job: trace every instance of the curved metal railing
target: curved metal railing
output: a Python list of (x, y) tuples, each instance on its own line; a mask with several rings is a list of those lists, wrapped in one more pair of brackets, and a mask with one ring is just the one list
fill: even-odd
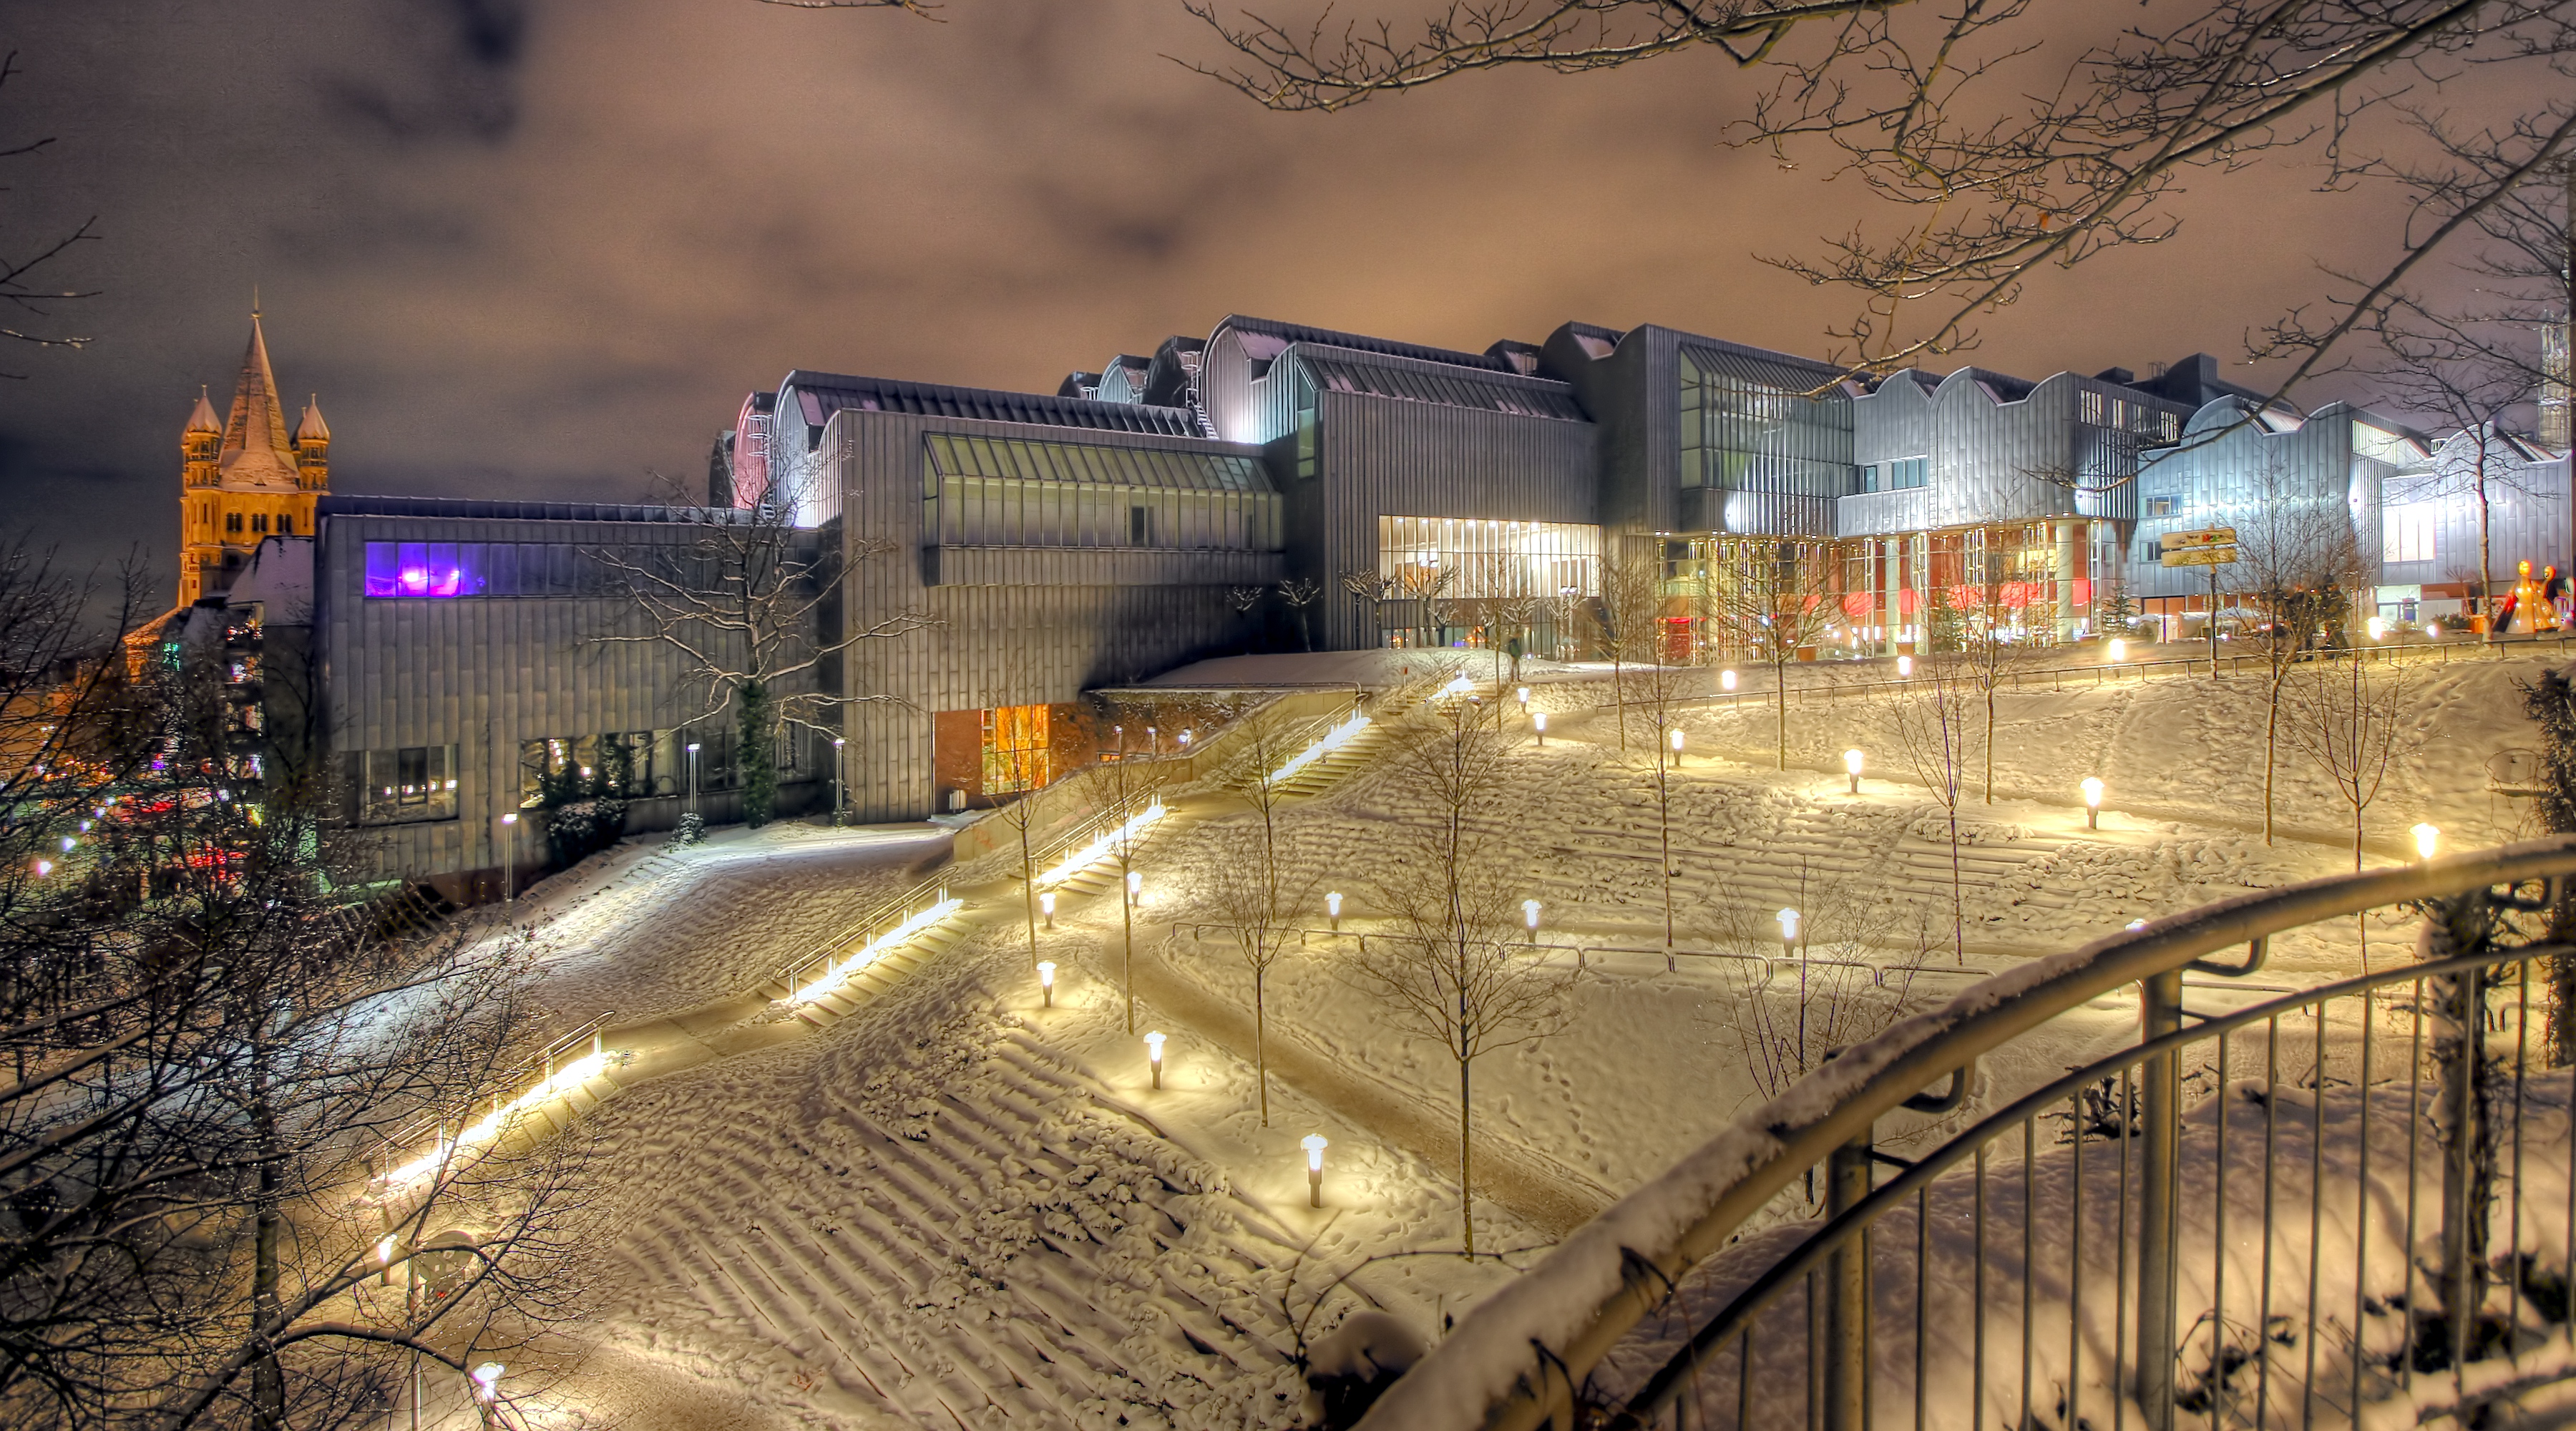
[[(1544, 1424), (1795, 1426), (1850, 1431), (1867, 1425), (2170, 1428), (2180, 1412), (2220, 1425), (2351, 1416), (2353, 1406), (2407, 1394), (2425, 1365), (2447, 1366), (2455, 1407), (2528, 1379), (2530, 1357), (2565, 1359), (2576, 1288), (2565, 1073), (2537, 1073), (2532, 1000), (2561, 946), (2528, 938), (2539, 923), (2568, 926), (2576, 837), (2555, 838), (2254, 893), (2148, 924), (1995, 977), (1845, 1053), (1605, 1212), (1469, 1316), (1371, 1409), (1365, 1431), (1535, 1427)], [(2141, 1043), (2016, 1099), (1874, 1188), (1875, 1125), (1900, 1109), (1945, 1112), (1965, 1096), (1979, 1060), (2088, 1002), (2140, 984)], [(2428, 911), (2427, 961), (2232, 1011), (2184, 1009), (2182, 973), (2238, 977), (2260, 968), (2269, 938), (2302, 926), (2401, 905)], [(2276, 1134), (2304, 1095), (2310, 1155), (2347, 1180), (2358, 1208), (2303, 1265), (2313, 1277), (2337, 1254), (2359, 1262), (2333, 1296), (2277, 1286)], [(2253, 1025), (2263, 1025), (2262, 1144), (2251, 1154), (2228, 1142), (2232, 1059)], [(2326, 1092), (2355, 1071), (2379, 1081), (2371, 1030), (2394, 1008), (2411, 1021), (2405, 1077), (2367, 1098)], [(2416, 1179), (2429, 1146), (2443, 1172), (2441, 1255), (2417, 1269)], [(1914, 1197), (1915, 1297), (1873, 1269), (1887, 1239), (1870, 1236)], [(2398, 1100), (2380, 1119), (2406, 1117), (2407, 1183), (2392, 1194), (2370, 1152), (2374, 1098)], [(2279, 1087), (2280, 1022), (2312, 1007), (2311, 1095)], [(1822, 1175), (1829, 1218), (1756, 1231), (1755, 1218), (1811, 1172)], [(1987, 1195), (1997, 1149), (2018, 1134), (2023, 1205), (1997, 1223)], [(2202, 1045), (2216, 1051), (2211, 1096), (2189, 1111), (2216, 1141), (2185, 1140), (2185, 1064)], [(2394, 1291), (2369, 1282), (2371, 1218), (2385, 1240), (2403, 1225)], [(2509, 1131), (2468, 1136), (2501, 1095), (2490, 1064), (2511, 1087)], [(2469, 1211), (2482, 1187), (2512, 1206), (2501, 1239)], [(2276, 1376), (2279, 1315), (2320, 1328), (2290, 1328), (2300, 1367)], [(2043, 1157), (2037, 1130), (2061, 1104), (2073, 1137)], [(2001, 1328), (2014, 1352), (1991, 1384), (1988, 1332)], [(1934, 1329), (1918, 1335), (1873, 1314), (1893, 1307)], [(2486, 1049), (2490, 1024), (2511, 1025), (2509, 1055)], [(2227, 1190), (2228, 1170), (2257, 1160), (2262, 1176)], [(2318, 1355), (2341, 1390), (2328, 1399), (2308, 1356)], [(2107, 1161), (2118, 1169), (2109, 1193), (2086, 1192)], [(2252, 1234), (2227, 1211), (2253, 1196)], [(2250, 950), (2239, 964), (2205, 958), (2234, 945)], [(2501, 1318), (2481, 1285), (2507, 1288)], [(2008, 1277), (2007, 1297), (1989, 1298), (1990, 1276)], [(2545, 1111), (2526, 1149), (2525, 1113)]]

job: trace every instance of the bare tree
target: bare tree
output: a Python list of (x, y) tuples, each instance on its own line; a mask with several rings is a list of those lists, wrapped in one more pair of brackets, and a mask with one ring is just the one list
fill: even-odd
[[(1915, 678), (1893, 705), (1891, 724), (1900, 750), (1911, 770), (1941, 806), (1947, 825), (1950, 852), (1952, 937), (1956, 961), (1964, 966), (1964, 886), (1960, 853), (1959, 814), (1978, 688), (1965, 657), (1954, 651), (1936, 651), (1917, 660)], [(1926, 625), (1942, 626), (1950, 599), (1945, 589), (1934, 587)]]
[[(1747, 1098), (1773, 1099), (1837, 1051), (1877, 1035), (1904, 1014), (1913, 973), (1930, 943), (1928, 926), (1890, 897), (1884, 886), (1863, 882), (1816, 879), (1803, 864), (1786, 898), (1800, 916), (1793, 948), (1784, 941), (1774, 911), (1752, 902), (1731, 903), (1718, 912), (1718, 948), (1732, 955), (1740, 996), (1725, 1015), (1726, 1031), (1744, 1058), (1754, 1088)], [(1874, 970), (1890, 948), (1903, 948), (1912, 945), (1894, 980), (1884, 987)]]
[(797, 526), (801, 490), (784, 484), (753, 508), (680, 507), (683, 540), (654, 548), (601, 548), (594, 554), (641, 620), (642, 630), (615, 629), (591, 638), (600, 644), (641, 643), (659, 646), (680, 657), (684, 681), (702, 691), (702, 719), (734, 713), (746, 822), (756, 828), (769, 820), (776, 792), (776, 748), (782, 734), (823, 729), (826, 717), (850, 705), (893, 699), (876, 695), (846, 695), (826, 689), (815, 677), (866, 643), (897, 640), (936, 623), (926, 613), (910, 608), (863, 625), (847, 624), (847, 562), (887, 558), (893, 549), (884, 543), (861, 543), (845, 556), (835, 533)]
[(1370, 953), (1349, 966), (1352, 978), (1383, 1001), (1396, 1025), (1408, 1034), (1441, 1044), (1455, 1061), (1459, 1079), (1459, 1172), (1465, 1252), (1474, 1252), (1472, 1205), (1472, 1069), (1478, 1057), (1544, 1037), (1563, 1026), (1568, 975), (1550, 968), (1525, 947), (1517, 914), (1521, 893), (1509, 880), (1510, 851), (1489, 845), (1490, 819), (1504, 783), (1504, 741), (1472, 697), (1439, 698), (1399, 737), (1391, 762), (1405, 793), (1429, 814), (1375, 885), (1375, 900), (1399, 932), (1372, 939)]
[(1373, 628), (1379, 626), (1384, 603), (1394, 597), (1395, 585), (1392, 580), (1374, 571), (1347, 570), (1340, 574), (1339, 582), (1343, 590), (1353, 598), (1365, 626)]
[(1840, 608), (1832, 591), (1832, 575), (1819, 543), (1797, 538), (1745, 537), (1722, 544), (1708, 571), (1702, 606), (1713, 615), (1713, 645), (1772, 667), (1776, 720), (1778, 769), (1786, 770), (1787, 672), (1820, 640)]
[(1276, 844), (1277, 831), (1265, 820), (1257, 820), (1250, 828), (1230, 832), (1221, 840), (1212, 870), (1212, 905), (1228, 927), (1236, 952), (1252, 980), (1258, 1105), (1262, 1126), (1269, 1126), (1266, 1049), (1266, 986), (1270, 970), (1298, 946), (1303, 934), (1298, 917), (1310, 904), (1320, 873), (1289, 860)]
[(1616, 718), (1619, 749), (1625, 753), (1627, 732), (1628, 668), (1640, 662), (1654, 662), (1653, 638), (1661, 605), (1660, 566), (1648, 545), (1633, 539), (1616, 539), (1600, 565), (1600, 596), (1596, 614), (1601, 627), (1602, 645), (1612, 664), (1612, 701)]
[(1499, 647), (1508, 643), (1511, 647), (1510, 681), (1517, 683), (1520, 678), (1521, 661), (1527, 650), (1536, 616), (1541, 608), (1542, 598), (1536, 594), (1525, 593), (1488, 600), (1487, 605), (1488, 618), (1494, 630), (1509, 634), (1495, 645)]
[(2238, 542), (2237, 575), (2244, 597), (2259, 603), (2265, 614), (2266, 757), (2264, 775), (2264, 832), (2267, 845), (2273, 842), (2276, 780), (2284, 696), (2292, 668), (2312, 654), (2322, 626), (2339, 626), (2355, 590), (2366, 581), (2342, 495), (2297, 492), (2274, 470), (2259, 475), (2255, 498), (2235, 519)]
[(2354, 869), (2363, 867), (2365, 813), (2381, 792), (2392, 765), (2402, 766), (2423, 743), (2423, 733), (2406, 717), (2413, 686), (2409, 670), (2393, 665), (2374, 665), (2353, 654), (2336, 661), (2303, 665), (2287, 689), (2288, 740), (2335, 788), (2352, 815)]
[(1291, 613), (1297, 625), (1304, 650), (1311, 653), (1314, 649), (1308, 610), (1323, 594), (1323, 584), (1313, 580), (1291, 577), (1280, 582), (1276, 589), (1283, 603)]
[(2018, 533), (2000, 538), (1992, 528), (1971, 532), (1962, 556), (1961, 580), (1955, 606), (1960, 619), (1956, 624), (1958, 668), (1975, 689), (1982, 708), (1983, 802), (1990, 805), (1994, 798), (1994, 757), (1998, 690), (2011, 675), (2022, 651), (2013, 629), (2029, 592), (2019, 572), (2021, 549)]
[[(77, 224), (67, 233), (56, 233), (22, 251), (14, 238), (0, 257), (0, 302), (5, 302), (28, 327), (0, 326), (0, 338), (40, 348), (83, 348), (91, 341), (87, 337), (36, 328), (35, 324), (52, 325), (54, 304), (95, 297), (95, 291), (39, 287), (50, 279), (50, 274), (79, 244), (96, 240), (94, 216)], [(50, 137), (21, 141), (0, 140), (0, 159), (22, 159), (41, 155), (56, 142)], [(0, 87), (18, 73), (16, 50), (0, 57)], [(0, 377), (23, 378), (23, 373), (0, 371)]]
[(1704, 47), (1769, 76), (1735, 138), (1826, 179), (1848, 177), (1910, 217), (1880, 239), (1855, 229), (1814, 256), (1767, 260), (1805, 278), (1854, 290), (1859, 311), (1836, 331), (1853, 372), (1893, 370), (1974, 343), (1976, 317), (2014, 301), (2030, 278), (2116, 249), (2171, 240), (2182, 224), (2171, 202), (2196, 170), (2321, 161), (2330, 191), (2377, 172), (2410, 142), (2392, 111), (2429, 83), (2455, 108), (2516, 137), (2493, 166), (2460, 165), (2437, 190), (2419, 191), (2395, 257), (2327, 302), (2328, 313), (2273, 349), (2293, 361), (2283, 392), (2321, 368), (2358, 320), (2430, 258), (2463, 240), (2532, 175), (2552, 172), (2576, 138), (2576, 108), (2561, 100), (2527, 115), (2529, 94), (2563, 94), (2576, 46), (2576, 18), (2557, 0), (2388, 5), (2333, 3), (2289, 7), (2235, 0), (2158, 15), (2075, 15), (2017, 0), (1971, 0), (1946, 8), (1872, 1), (1452, 0), (1403, 32), (1393, 20), (1326, 13), (1304, 28), (1221, 15), (1214, 0), (1183, 0), (1233, 55), (1230, 68), (1193, 65), (1271, 109), (1329, 111), (1483, 70), (1532, 66), (1567, 73), (1613, 68)]
[(1631, 685), (1633, 696), (1646, 720), (1651, 751), (1651, 791), (1658, 815), (1659, 872), (1667, 951), (1675, 945), (1675, 917), (1672, 882), (1676, 874), (1671, 853), (1672, 809), (1675, 778), (1683, 753), (1675, 740), (1682, 735), (1683, 702), (1701, 692), (1700, 674), (1694, 667), (1658, 661), (1635, 668)]
[(1130, 893), (1141, 853), (1151, 835), (1149, 813), (1159, 809), (1170, 771), (1131, 746), (1123, 723), (1111, 731), (1113, 746), (1080, 774), (1078, 799), (1105, 827), (1110, 840), (1107, 856), (1115, 861), (1119, 873), (1118, 890), (1122, 913), (1122, 994), (1126, 1032), (1135, 1032), (1135, 1002), (1133, 974), (1135, 900)]

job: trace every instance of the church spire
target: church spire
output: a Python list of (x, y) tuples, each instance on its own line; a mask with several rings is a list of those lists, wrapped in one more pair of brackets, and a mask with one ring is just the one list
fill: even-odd
[(281, 465), (292, 467), (292, 452), (257, 308), (252, 315), (253, 327), (224, 431), (222, 451), (228, 459), (235, 453), (263, 450), (277, 454)]

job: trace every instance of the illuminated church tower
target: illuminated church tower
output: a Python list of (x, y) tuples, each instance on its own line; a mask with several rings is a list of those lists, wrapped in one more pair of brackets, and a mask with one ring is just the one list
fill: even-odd
[(203, 390), (183, 432), (182, 556), (177, 599), (183, 607), (207, 595), (226, 591), (261, 539), (271, 535), (312, 535), (317, 499), (327, 491), (327, 457), (330, 435), (316, 402), (309, 402), (291, 440), (288, 434), (257, 311), (253, 311), (253, 329), (226, 420), (219, 425)]

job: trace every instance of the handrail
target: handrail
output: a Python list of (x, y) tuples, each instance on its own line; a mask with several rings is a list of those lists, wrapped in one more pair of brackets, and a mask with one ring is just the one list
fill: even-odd
[(802, 972), (831, 965), (834, 955), (854, 942), (865, 940), (883, 927), (898, 927), (928, 907), (934, 907), (946, 900), (947, 875), (943, 872), (930, 876), (870, 909), (868, 913), (782, 966), (759, 986), (772, 982), (783, 983), (791, 997), (797, 989)]
[(1570, 1392), (1691, 1268), (1715, 1253), (1782, 1189), (1929, 1086), (2070, 1009), (2149, 977), (2178, 972), (2202, 956), (2318, 921), (2492, 886), (2576, 875), (2576, 836), (2554, 836), (2397, 868), (2333, 876), (2237, 897), (2155, 921), (2001, 974), (1965, 990), (1941, 1009), (1908, 1018), (1825, 1064), (1579, 1229), (1536, 1267), (1486, 1300), (1427, 1357), (1392, 1385), (1359, 1425), (1363, 1431), (1532, 1431), (1569, 1402)]
[(1618, 1425), (1649, 1425), (1670, 1405), (1695, 1367), (1791, 1286), (1865, 1229), (1931, 1181), (1967, 1159), (1996, 1136), (2101, 1081), (2161, 1055), (2301, 1009), (2394, 984), (2418, 983), (2450, 973), (2564, 955), (2570, 946), (2551, 944), (2506, 948), (2405, 965), (2268, 1000), (2137, 1044), (2069, 1073), (2005, 1106), (1921, 1157), (1847, 1209), (1834, 1215), (1723, 1305), (1648, 1382), (1626, 1398)]
[[(604, 1011), (547, 1043), (543, 1048), (505, 1067), (495, 1081), (507, 1086), (513, 1078), (534, 1067), (542, 1070), (534, 1091), (542, 1091), (558, 1077), (557, 1057), (586, 1040), (592, 1045), (587, 1058), (604, 1057), (603, 1034), (615, 1011)], [(425, 1132), (442, 1126), (450, 1120), (450, 1114), (431, 1113), (422, 1115), (379, 1141), (378, 1155), (391, 1148), (409, 1145)], [(519, 1102), (532, 1095), (522, 1094)]]

